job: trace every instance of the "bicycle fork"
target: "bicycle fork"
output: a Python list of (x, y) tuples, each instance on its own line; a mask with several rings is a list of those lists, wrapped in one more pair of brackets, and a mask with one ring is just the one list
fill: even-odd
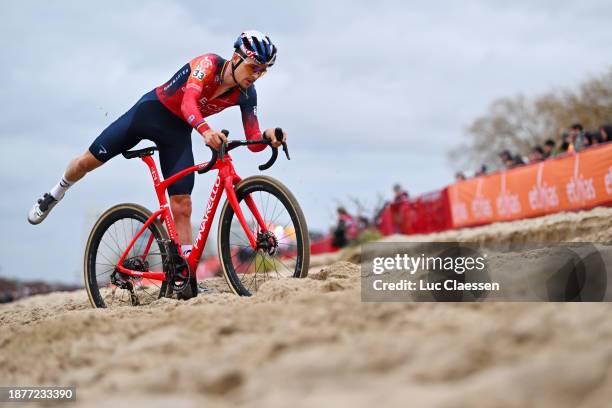
[[(257, 250), (257, 240), (247, 223), (238, 201), (237, 197), (233, 188), (233, 181), (229, 178), (225, 180), (225, 189), (229, 202), (233, 209), (240, 223), (248, 238), (250, 245), (253, 250)], [(255, 218), (261, 231), (265, 233), (268, 232), (267, 227), (250, 194), (245, 197), (245, 201), (249, 209)]]

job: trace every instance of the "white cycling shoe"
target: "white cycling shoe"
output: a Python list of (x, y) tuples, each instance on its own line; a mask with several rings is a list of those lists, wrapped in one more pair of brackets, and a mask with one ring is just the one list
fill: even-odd
[(37, 200), (37, 202), (28, 213), (28, 219), (29, 223), (35, 225), (40, 223), (47, 217), (51, 210), (59, 201), (53, 197), (50, 193), (45, 193), (43, 197)]

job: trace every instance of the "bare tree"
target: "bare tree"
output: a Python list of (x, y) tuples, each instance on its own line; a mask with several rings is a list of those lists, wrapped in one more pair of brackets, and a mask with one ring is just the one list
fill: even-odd
[(526, 155), (533, 146), (549, 138), (559, 141), (562, 130), (575, 122), (581, 122), (586, 129), (596, 129), (603, 123), (612, 121), (612, 67), (605, 74), (588, 80), (581, 84), (577, 90), (566, 90), (554, 91), (529, 99), (522, 94), (493, 101), (485, 114), (475, 119), (466, 129), (467, 141), (449, 151), (449, 157), (458, 169), (476, 167), (482, 163), (498, 165), (497, 153), (505, 149)]

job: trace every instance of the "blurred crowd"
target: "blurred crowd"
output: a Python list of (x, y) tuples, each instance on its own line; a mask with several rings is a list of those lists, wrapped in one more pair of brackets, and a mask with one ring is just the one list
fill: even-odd
[(26, 282), (15, 279), (0, 277), (0, 303), (7, 303), (28, 296), (49, 293), (56, 291), (73, 291), (81, 288), (81, 286), (55, 283), (50, 283), (42, 281), (28, 281)]
[[(599, 129), (590, 131), (586, 130), (580, 123), (575, 123), (561, 133), (559, 141), (548, 139), (541, 145), (536, 145), (532, 147), (528, 155), (524, 157), (520, 154), (507, 150), (501, 151), (498, 156), (501, 162), (502, 168), (509, 169), (526, 164), (537, 163), (559, 155), (581, 151), (597, 145), (612, 141), (612, 124), (601, 125)], [(484, 164), (474, 172), (474, 178), (486, 174), (487, 174), (487, 166)], [(466, 175), (462, 172), (455, 173), (455, 181), (462, 181), (467, 179)]]
[(402, 222), (402, 213), (399, 209), (401, 205), (409, 200), (408, 192), (403, 189), (398, 183), (393, 186), (393, 200), (384, 202), (375, 212), (371, 217), (364, 215), (352, 215), (342, 206), (338, 207), (336, 211), (337, 215), (336, 225), (330, 231), (332, 238), (332, 246), (336, 248), (342, 248), (354, 243), (358, 243), (362, 241), (366, 241), (372, 237), (377, 236), (376, 222), (379, 218), (381, 212), (388, 206), (390, 206), (393, 214), (393, 223), (397, 228), (398, 233)]
[[(526, 157), (508, 150), (501, 151), (498, 156), (502, 168), (508, 169), (527, 164), (538, 163), (553, 157), (584, 150), (594, 146), (612, 141), (612, 124), (602, 125), (597, 131), (585, 131), (581, 123), (575, 123), (561, 133), (559, 140), (548, 139), (543, 144), (533, 146)], [(375, 212), (372, 217), (361, 215), (353, 215), (348, 212), (345, 207), (341, 206), (336, 209), (336, 222), (330, 231), (333, 247), (340, 248), (362, 241), (361, 237), (364, 232), (371, 231), (376, 231), (376, 223), (385, 208), (390, 207), (394, 230), (399, 233), (402, 225), (405, 221), (401, 218), (406, 216), (406, 212), (400, 210), (403, 204), (409, 201), (409, 194), (397, 183), (393, 188), (393, 198), (383, 203)], [(487, 165), (483, 165), (474, 172), (474, 178), (488, 173)], [(458, 172), (455, 176), (456, 182), (468, 179), (463, 172)]]

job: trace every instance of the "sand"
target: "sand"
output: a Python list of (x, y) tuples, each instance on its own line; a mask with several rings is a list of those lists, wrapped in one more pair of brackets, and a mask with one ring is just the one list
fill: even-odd
[[(478, 406), (606, 407), (612, 399), (612, 311), (610, 304), (530, 303), (491, 303), (451, 304), (429, 303), (361, 303), (360, 298), (360, 266), (346, 261), (360, 257), (357, 249), (326, 258), (329, 265), (312, 267), (308, 278), (267, 282), (255, 297), (241, 298), (228, 293), (222, 280), (211, 282), (220, 292), (187, 301), (161, 299), (143, 307), (108, 310), (91, 309), (84, 291), (36, 296), (0, 306), (0, 386), (76, 385), (78, 406), (118, 407), (128, 403), (151, 407), (250, 406), (254, 407), (321, 406), (422, 406), (445, 407)], [(392, 236), (386, 240), (465, 240), (489, 242), (497, 240), (605, 241), (612, 239), (612, 208), (587, 211), (417, 237)]]

